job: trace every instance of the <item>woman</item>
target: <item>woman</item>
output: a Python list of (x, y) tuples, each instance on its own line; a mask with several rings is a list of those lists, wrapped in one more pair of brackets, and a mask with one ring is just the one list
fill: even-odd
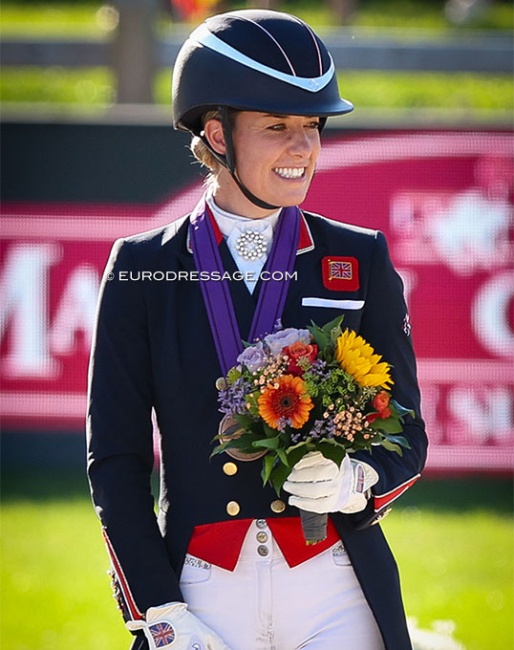
[[(112, 562), (114, 582), (128, 629), (139, 635), (133, 647), (211, 649), (407, 650), (410, 646), (395, 563), (377, 522), (393, 501), (417, 480), (426, 456), (426, 438), (419, 414), (419, 397), (407, 315), (400, 279), (392, 267), (383, 234), (341, 224), (297, 209), (306, 196), (320, 151), (320, 134), (328, 116), (349, 113), (354, 107), (339, 96), (333, 63), (321, 40), (299, 19), (279, 12), (248, 10), (223, 14), (207, 20), (184, 44), (174, 68), (173, 105), (175, 127), (193, 134), (192, 151), (210, 171), (205, 197), (190, 215), (161, 229), (115, 242), (104, 278), (91, 364), (88, 426), (90, 483)], [(342, 314), (345, 326), (358, 331), (393, 367), (394, 397), (418, 415), (406, 419), (404, 433), (411, 447), (400, 456), (380, 448), (347, 457), (340, 467), (316, 454), (309, 454), (294, 467), (280, 499), (260, 480), (260, 463), (209, 457), (220, 421), (215, 380), (235, 362), (242, 341), (267, 333), (279, 317), (284, 327), (304, 327), (313, 321), (321, 325)], [(297, 509), (330, 513), (327, 540), (314, 546), (304, 545)], [(154, 514), (150, 483), (153, 464), (152, 409), (159, 425), (161, 452), (161, 480), (158, 519)], [(330, 277), (329, 259), (345, 265), (344, 277)], [(174, 281), (151, 281), (158, 274)]]

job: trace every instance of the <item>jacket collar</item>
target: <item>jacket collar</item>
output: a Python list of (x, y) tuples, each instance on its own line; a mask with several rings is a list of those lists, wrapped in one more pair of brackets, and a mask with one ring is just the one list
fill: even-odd
[[(308, 224), (305, 217), (304, 213), (300, 210), (301, 219), (300, 223), (299, 242), (298, 241), (297, 255), (313, 250), (315, 247), (314, 241)], [(223, 236), (215, 219), (209, 209), (208, 212), (214, 232), (216, 241), (219, 246), (223, 240)], [(188, 230), (186, 243), (187, 251), (192, 255), (192, 250), (189, 230)]]

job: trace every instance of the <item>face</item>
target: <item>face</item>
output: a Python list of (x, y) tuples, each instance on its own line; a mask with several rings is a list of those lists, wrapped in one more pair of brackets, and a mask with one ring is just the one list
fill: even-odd
[[(240, 112), (236, 114), (233, 137), (236, 159), (236, 170), (239, 180), (258, 198), (270, 204), (283, 207), (299, 204), (304, 200), (311, 182), (320, 151), (319, 118), (315, 117), (274, 115), (254, 112)], [(223, 169), (218, 176), (218, 186), (215, 192), (216, 201), (220, 207), (240, 215), (259, 218), (274, 211), (259, 208), (245, 198), (231, 177), (227, 170)], [(218, 146), (224, 147), (221, 125), (217, 122), (221, 133), (217, 131)]]

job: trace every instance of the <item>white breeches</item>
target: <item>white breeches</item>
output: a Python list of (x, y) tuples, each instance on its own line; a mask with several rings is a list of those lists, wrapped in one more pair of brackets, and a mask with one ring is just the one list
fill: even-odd
[(236, 568), (231, 572), (188, 555), (181, 576), (180, 583), (184, 597), (191, 611), (219, 634), (232, 650), (384, 650), (383, 642), (376, 623), (341, 542), (294, 568), (289, 567), (264, 521), (259, 519), (259, 527), (254, 520), (249, 529)]

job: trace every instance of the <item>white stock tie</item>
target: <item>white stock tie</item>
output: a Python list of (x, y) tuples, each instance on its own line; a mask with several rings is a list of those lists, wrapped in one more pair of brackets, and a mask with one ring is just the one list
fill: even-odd
[(273, 229), (271, 223), (254, 220), (237, 223), (234, 226), (230, 234), (227, 239), (227, 245), (240, 271), (244, 275), (244, 280), (250, 292), (253, 292), (265, 263), (270, 250), (273, 236)]

